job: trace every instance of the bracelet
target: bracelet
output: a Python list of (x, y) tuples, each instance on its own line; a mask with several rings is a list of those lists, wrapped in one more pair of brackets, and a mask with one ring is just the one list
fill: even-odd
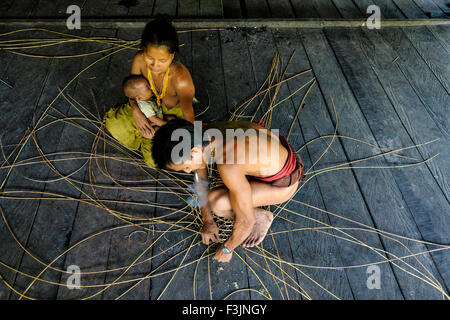
[(222, 245), (222, 252), (226, 254), (230, 254), (233, 252), (231, 251), (224, 245)]

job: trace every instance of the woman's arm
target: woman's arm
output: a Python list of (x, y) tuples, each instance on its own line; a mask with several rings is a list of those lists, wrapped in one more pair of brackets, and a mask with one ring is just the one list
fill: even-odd
[(177, 93), (179, 100), (180, 107), (183, 113), (184, 118), (189, 122), (194, 123), (194, 111), (192, 103), (195, 95), (195, 88), (193, 83), (192, 78), (188, 70), (183, 66), (181, 66), (177, 75), (175, 83), (175, 89)]
[[(133, 99), (129, 99), (129, 102), (132, 109), (132, 115), (136, 125), (143, 137), (150, 139), (152, 138), (155, 132), (153, 128), (148, 120), (142, 112), (138, 106), (136, 101)], [(142, 64), (145, 64), (142, 57), (142, 52), (138, 51), (135, 56), (132, 62), (130, 74), (133, 75), (142, 75)]]

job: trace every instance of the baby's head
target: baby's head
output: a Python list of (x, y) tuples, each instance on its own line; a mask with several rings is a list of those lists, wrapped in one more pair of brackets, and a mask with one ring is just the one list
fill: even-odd
[(130, 75), (124, 79), (122, 84), (123, 90), (125, 94), (128, 98), (134, 99), (137, 101), (147, 100), (151, 98), (152, 94), (150, 86), (147, 80), (144, 76), (140, 75)]

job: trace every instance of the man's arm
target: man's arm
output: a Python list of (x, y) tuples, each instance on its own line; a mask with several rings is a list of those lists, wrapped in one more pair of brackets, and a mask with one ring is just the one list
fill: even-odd
[(235, 220), (231, 236), (229, 238), (224, 244), (229, 250), (233, 250), (241, 244), (250, 234), (255, 223), (255, 218), (252, 197), (251, 187), (244, 173), (238, 165), (230, 165), (224, 164), (217, 167), (224, 183), (228, 189), (232, 208), (235, 214)]
[(202, 194), (200, 201), (201, 206), (201, 210), (203, 225), (201, 230), (202, 242), (208, 245), (210, 241), (216, 242), (220, 240), (219, 234), (219, 230), (212, 216), (211, 211), (208, 200), (209, 188), (207, 184), (208, 180), (206, 167), (202, 169), (198, 169), (196, 173), (199, 181), (193, 181), (196, 185), (197, 193), (201, 192)]

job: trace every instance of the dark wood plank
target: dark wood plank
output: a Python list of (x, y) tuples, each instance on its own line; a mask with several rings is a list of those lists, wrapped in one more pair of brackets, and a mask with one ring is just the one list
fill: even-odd
[[(377, 227), (382, 230), (399, 234), (416, 239), (422, 239), (423, 235), (416, 223), (415, 219), (419, 212), (427, 211), (431, 205), (435, 210), (446, 203), (444, 196), (440, 202), (431, 201), (427, 203), (430, 195), (434, 195), (434, 201), (438, 191), (431, 175), (424, 165), (411, 168), (388, 171), (384, 176), (379, 170), (377, 182), (371, 185), (367, 183), (370, 179), (369, 174), (362, 172), (356, 172), (360, 185)], [(401, 123), (370, 65), (364, 69), (367, 60), (360, 48), (362, 38), (359, 30), (351, 31), (339, 29), (326, 30), (326, 34), (338, 59), (340, 65), (366, 119), (367, 125), (359, 124), (363, 129), (370, 125), (370, 130), (379, 146), (385, 150), (414, 144)], [(428, 299), (439, 298), (440, 294), (436, 289), (415, 278), (411, 277), (398, 269), (394, 268), (400, 286), (405, 297), (409, 299), (416, 299), (420, 296)], [(420, 261), (423, 265), (440, 282), (442, 281), (430, 255), (422, 255)], [(387, 251), (398, 256), (405, 255), (408, 251), (383, 239), (384, 245)], [(422, 252), (427, 249), (422, 243), (414, 244), (410, 243), (407, 247), (413, 252)], [(421, 195), (413, 196), (412, 192), (417, 181), (421, 181), (422, 188), (414, 193), (423, 192)], [(413, 259), (406, 259), (415, 269), (423, 266)], [(420, 158), (420, 154), (414, 149), (404, 155)], [(416, 208), (418, 198), (424, 203), (424, 208)], [(385, 212), (391, 212), (388, 220), (385, 216)], [(430, 220), (441, 219), (439, 214)], [(434, 186), (435, 190), (427, 194)], [(399, 162), (392, 159), (392, 163)], [(381, 165), (383, 161), (376, 161)], [(341, 121), (346, 121), (342, 116)]]
[[(42, 200), (37, 208), (31, 232), (28, 239), (28, 248), (41, 259), (49, 263), (67, 248), (78, 203), (77, 201)], [(48, 146), (43, 145), (43, 151), (47, 153), (52, 151), (63, 152), (88, 152), (93, 139), (92, 135), (67, 123), (63, 126), (62, 130), (58, 127), (49, 127), (50, 133), (60, 138), (56, 145)], [(102, 86), (102, 79), (108, 64), (97, 64), (82, 74), (77, 79), (74, 94), (75, 99), (85, 106), (90, 106), (94, 109), (89, 91), (85, 87), (86, 83), (91, 82), (93, 86)], [(76, 199), (80, 197), (81, 184), (76, 182), (70, 183), (64, 180), (45, 183), (44, 192), (61, 193)], [(86, 160), (65, 161), (55, 164), (56, 169), (64, 175), (70, 174), (70, 178), (83, 182), (86, 170), (83, 165)], [(56, 298), (58, 287), (37, 282), (29, 291), (29, 295), (51, 299)], [(23, 256), (20, 268), (32, 274), (37, 274), (43, 267), (27, 255)], [(41, 277), (58, 283), (61, 276), (60, 272), (49, 270)], [(30, 282), (28, 278), (18, 276), (15, 283), (18, 288), (26, 288)], [(83, 58), (81, 69), (98, 59), (99, 56), (94, 55)], [(69, 116), (80, 116), (80, 113), (70, 104), (63, 113)], [(86, 43), (87, 51), (98, 50), (105, 46), (94, 43)], [(61, 269), (64, 265), (64, 256), (51, 266)], [(50, 172), (47, 179), (52, 180), (59, 177), (56, 173)], [(97, 82), (89, 80), (94, 74), (98, 77)], [(92, 129), (87, 122), (81, 122), (88, 129)], [(38, 137), (39, 144), (45, 140), (42, 136)], [(112, 35), (111, 31), (106, 31), (106, 35)], [(58, 226), (50, 229), (49, 225)], [(57, 75), (61, 75), (60, 69)]]
[[(159, 300), (188, 299), (194, 299), (195, 295), (199, 299), (209, 299), (209, 290), (206, 284), (208, 280), (208, 269), (204, 263), (206, 246), (201, 244), (201, 238), (198, 232), (200, 228), (198, 221), (194, 223), (194, 214), (191, 207), (186, 204), (186, 185), (181, 182), (171, 182), (167, 180), (169, 176), (160, 171), (158, 179), (165, 181), (158, 185), (157, 203), (172, 209), (157, 208), (155, 217), (164, 221), (155, 225), (155, 243), (153, 247), (152, 270), (152, 286), (150, 298)], [(177, 213), (173, 214), (175, 210), (182, 210)], [(169, 213), (169, 217), (163, 218)], [(174, 190), (180, 194), (173, 193)], [(182, 178), (178, 174), (178, 179)]]
[[(339, 227), (344, 225), (338, 220), (327, 216), (314, 209), (292, 203), (292, 210), (303, 215), (292, 219), (298, 224), (290, 226), (295, 229), (300, 226), (314, 229), (297, 234), (289, 234), (290, 243), (293, 248), (295, 263), (316, 266), (342, 266), (357, 263), (352, 255), (344, 255), (340, 253), (353, 249), (358, 251), (360, 261), (368, 258), (367, 253), (362, 250), (334, 237), (344, 235), (331, 229), (319, 229), (331, 225)], [(289, 140), (297, 150), (306, 141), (315, 138), (319, 135), (318, 130), (323, 134), (333, 132), (333, 124), (328, 113), (320, 88), (316, 84), (310, 92), (298, 117)], [(341, 190), (344, 185), (346, 189), (350, 182), (344, 173), (328, 175), (321, 175), (307, 183), (293, 199), (315, 206), (319, 208), (327, 208), (333, 206), (341, 212), (347, 210), (348, 206), (343, 195), (347, 190)], [(302, 268), (301, 270), (337, 297), (344, 299), (353, 299), (358, 297), (363, 289), (356, 286), (354, 279), (359, 275), (355, 271), (340, 269), (326, 269)], [(309, 69), (310, 65), (302, 43), (295, 29), (275, 30), (273, 32), (279, 52), (286, 62), (291, 50), (295, 50), (295, 54), (292, 59), (290, 70), (296, 72)], [(334, 297), (302, 274), (298, 273), (301, 285), (313, 299), (333, 299)], [(321, 142), (309, 146), (300, 153), (307, 171), (313, 163), (320, 155), (326, 146)], [(332, 164), (339, 160), (345, 161), (346, 157), (339, 142), (332, 145), (337, 154), (329, 152), (320, 163), (322, 167)], [(287, 82), (288, 92), (293, 93), (306, 82), (313, 78), (313, 72)], [(300, 105), (306, 90), (292, 96), (291, 109), (296, 113)], [(332, 190), (334, 184), (342, 186), (325, 196), (321, 196), (327, 191)], [(359, 238), (365, 238), (363, 234), (351, 233)], [(354, 196), (354, 201), (358, 201), (358, 197)], [(353, 189), (358, 186), (353, 182)], [(332, 193), (334, 199), (329, 199)]]
[(300, 18), (320, 18), (319, 14), (314, 6), (314, 3), (309, 1), (307, 2), (299, 0), (291, 0), (292, 6), (294, 10), (295, 14), (295, 17)]
[[(116, 250), (116, 246), (111, 245), (112, 238), (122, 231), (132, 232), (131, 227), (117, 231), (109, 231), (96, 236), (71, 250), (67, 255), (65, 262), (65, 270), (71, 265), (78, 265), (82, 272), (100, 272), (82, 276), (81, 280), (83, 285), (103, 285), (107, 276), (111, 276), (110, 273), (101, 272), (108, 269), (108, 260), (111, 246)], [(107, 68), (95, 73), (94, 77), (89, 78), (87, 83), (82, 82), (77, 91), (86, 92), (93, 90), (100, 110), (100, 117), (103, 117), (104, 109), (108, 109), (113, 105), (125, 100), (124, 96), (120, 87), (122, 78), (128, 74), (134, 52), (133, 50), (125, 50), (111, 56), (105, 63)], [(76, 215), (70, 240), (70, 246), (94, 234), (117, 226), (117, 219), (113, 217), (111, 213), (102, 208), (94, 207), (84, 203), (80, 203)], [(110, 159), (99, 159), (92, 162), (85, 180), (93, 183), (102, 185), (111, 189), (96, 187), (94, 192), (89, 185), (83, 185), (83, 192), (95, 199), (111, 200), (115, 201), (119, 199), (117, 184), (104, 174), (106, 169), (114, 178), (121, 178), (120, 171), (123, 163)], [(102, 291), (103, 287), (97, 287), (83, 288), (79, 290), (70, 290), (65, 287), (60, 287), (57, 298), (64, 300), (91, 297), (96, 300), (103, 297)], [(103, 149), (102, 141), (96, 151), (101, 155), (104, 151), (108, 154), (115, 155), (120, 154), (114, 147), (107, 145), (106, 150)], [(114, 30), (109, 30), (104, 32), (103, 36), (124, 38), (123, 34), (119, 34)], [(106, 202), (106, 207), (120, 211), (123, 207)], [(61, 283), (66, 283), (68, 275), (64, 274), (61, 279)], [(133, 243), (131, 236), (128, 242), (126, 238), (122, 239), (124, 243)], [(114, 287), (108, 293), (118, 288)], [(92, 102), (87, 105), (92, 107)], [(126, 250), (122, 256), (126, 256)]]
[(433, 0), (433, 1), (442, 11), (448, 15), (449, 13), (450, 15), (450, 8), (449, 4), (447, 0)]
[[(432, 242), (445, 243), (447, 233), (445, 229), (448, 224), (448, 200), (442, 192), (443, 188), (448, 196), (448, 185), (447, 181), (450, 155), (448, 137), (441, 132), (429, 115), (422, 101), (402, 73), (398, 73), (398, 67), (392, 64), (391, 58), (397, 55), (382, 39), (378, 34), (366, 32), (366, 35), (374, 45), (367, 45), (370, 49), (365, 50), (371, 64), (395, 109), (402, 122), (415, 144), (439, 138), (438, 142), (419, 148), (422, 158), (428, 158), (438, 153), (442, 155), (427, 164), (433, 178), (439, 182), (441, 189), (433, 185), (427, 187), (421, 183), (421, 187), (405, 193), (407, 201), (413, 204), (410, 206), (422, 235), (425, 240)], [(444, 279), (448, 284), (448, 274), (447, 269), (448, 253), (444, 251), (431, 253)], [(409, 189), (409, 186), (414, 186), (414, 181), (409, 183), (405, 181), (405, 189)], [(427, 198), (423, 195), (427, 192), (431, 192)], [(413, 180), (418, 180), (415, 176)], [(430, 177), (426, 181), (430, 182)]]
[[(77, 63), (72, 61), (60, 59), (52, 62), (52, 59), (40, 59), (15, 55), (11, 64), (11, 69), (6, 71), (4, 78), (13, 83), (14, 89), (9, 91), (2, 102), (7, 106), (16, 106), (22, 109), (21, 113), (16, 113), (16, 108), (2, 108), (15, 112), (5, 114), (2, 119), (9, 121), (2, 125), (3, 143), (13, 142), (18, 143), (26, 128), (31, 125), (34, 112), (38, 119), (46, 105), (56, 96), (57, 86), (65, 85), (75, 74), (71, 75), (75, 68), (79, 68), (81, 60)], [(11, 225), (19, 240), (23, 245), (27, 244), (29, 234), (34, 220), (34, 216), (39, 205), (39, 200), (26, 201), (14, 200), (8, 200), (7, 204), (4, 204), (7, 216), (11, 218)], [(37, 165), (19, 168), (12, 171), (7, 184), (5, 190), (20, 190), (24, 189), (42, 191), (45, 185), (42, 183), (30, 181), (28, 177), (45, 180), (49, 170), (46, 165)], [(68, 54), (77, 49), (73, 44), (63, 47), (52, 47), (28, 50), (27, 53), (48, 55), (59, 54)], [(17, 250), (8, 250), (8, 254), (4, 256), (6, 261), (10, 262), (13, 267), (18, 268), (24, 252), (17, 247)], [(39, 155), (31, 140), (22, 149), (19, 160)], [(33, 32), (22, 34), (14, 34), (13, 39), (20, 39), (24, 37), (38, 38), (47, 37), (51, 38), (57, 36), (38, 32)], [(60, 138), (59, 134), (45, 139), (50, 145), (56, 145)], [(10, 284), (14, 284), (15, 275), (7, 273), (5, 277)], [(64, 66), (67, 71), (66, 76), (58, 76), (58, 69)], [(26, 70), (26, 77), (18, 77), (17, 69)], [(88, 35), (85, 31), (76, 34)], [(42, 138), (42, 132), (36, 136)], [(14, 216), (10, 216), (10, 212), (15, 212)], [(1, 234), (8, 235), (6, 230)], [(63, 33), (67, 30), (57, 30)], [(14, 241), (10, 237), (7, 241)], [(33, 194), (39, 198), (39, 194)], [(72, 92), (73, 88), (68, 91)], [(26, 90), (27, 94), (23, 94)]]
[(186, 1), (181, 1), (178, 3), (177, 16), (178, 17), (182, 18), (183, 17), (198, 17), (200, 11), (200, 7), (199, 0), (188, 0)]
[(429, 1), (425, 0), (414, 0), (414, 1), (417, 5), (425, 14), (427, 16), (430, 18), (440, 18), (444, 17), (445, 19), (445, 15), (444, 12), (440, 9), (441, 8), (432, 1), (434, 0)]
[(222, 0), (200, 0), (200, 17), (219, 18), (223, 18), (224, 14), (223, 13), (223, 7)]
[[(59, 0), (57, 1), (40, 1), (38, 5), (35, 5), (33, 10), (31, 14), (32, 17), (67, 17), (70, 15), (66, 13), (67, 9), (70, 5), (77, 5), (81, 8), (85, 0), (77, 0), (73, 1), (69, 0)], [(34, 1), (29, 1), (32, 2)]]
[(20, 18), (29, 17), (37, 7), (35, 1), (13, 1), (4, 16), (10, 17), (15, 17)]
[(129, 8), (125, 6), (120, 4), (120, 0), (109, 0), (106, 7), (104, 9), (102, 16), (109, 16), (113, 17), (126, 16), (128, 12)]
[(403, 14), (397, 6), (391, 1), (393, 0), (362, 0), (360, 1), (355, 1), (355, 3), (359, 8), (363, 15), (368, 16), (367, 12), (367, 8), (371, 5), (376, 5), (380, 8), (381, 18), (385, 18), (389, 19), (394, 18), (400, 19), (405, 18)]
[(222, 68), (222, 56), (220, 40), (220, 34), (216, 31), (194, 31), (192, 34), (192, 55), (193, 59), (191, 72), (196, 88), (196, 96), (199, 101), (195, 106), (195, 110), (196, 114), (203, 112), (206, 108), (210, 108), (199, 118), (205, 121), (218, 120), (227, 120), (229, 117), (229, 111), (226, 104), (227, 99), (225, 94), (224, 85), (224, 71)]
[(82, 15), (88, 17), (100, 17), (104, 16), (107, 11), (106, 10), (109, 4), (110, 0), (86, 0), (82, 7)]
[(450, 95), (450, 66), (448, 62), (450, 58), (450, 53), (445, 50), (446, 49), (434, 36), (426, 27), (413, 27), (411, 28), (403, 28), (403, 31), (414, 47), (430, 69), (445, 89)]
[(429, 26), (428, 29), (431, 33), (432, 32), (435, 37), (439, 42), (445, 50), (446, 52), (450, 54), (450, 28), (447, 26)]
[(445, 136), (448, 136), (449, 121), (447, 109), (450, 104), (450, 98), (448, 93), (413, 46), (402, 30), (398, 28), (391, 28), (387, 30), (380, 29), (378, 32), (383, 38), (397, 53), (399, 58), (397, 61), (401, 71), (405, 76), (422, 101), (428, 112), (435, 122), (438, 128), (443, 132)]
[(314, 5), (321, 18), (336, 19), (342, 18), (339, 12), (332, 1), (320, 0), (314, 0)]
[(243, 9), (242, 11), (240, 0), (225, 0), (227, 1), (223, 1), (223, 6), (224, 18), (242, 18), (243, 16)]
[(399, 8), (406, 17), (410, 19), (425, 19), (429, 17), (412, 1), (406, 0), (393, 0), (393, 1)]
[(248, 15), (248, 18), (270, 18), (271, 16), (270, 9), (266, 1), (256, 0), (246, 0), (245, 2)]
[(272, 16), (272, 18), (292, 18), (296, 17), (296, 13), (297, 11), (294, 12), (290, 2), (289, 0), (267, 0), (269, 5)]
[[(114, 299), (129, 300), (146, 300), (150, 299), (151, 285), (150, 275), (152, 270), (153, 245), (156, 236), (152, 225), (147, 225), (140, 227), (127, 227), (119, 229), (111, 234), (111, 241), (109, 244), (109, 253), (107, 267), (108, 270), (119, 268), (122, 270), (106, 273), (105, 283), (108, 284), (124, 281), (131, 281), (131, 282), (111, 286), (103, 294), (103, 299), (110, 300)], [(120, 212), (144, 219), (150, 219), (154, 217), (155, 208), (153, 204), (156, 198), (155, 182), (139, 183), (139, 181), (146, 179), (152, 179), (157, 177), (156, 171), (152, 169), (148, 169), (148, 175), (143, 172), (137, 165), (130, 165), (124, 164), (120, 175), (121, 179), (135, 181), (138, 183), (126, 184), (130, 189), (120, 190), (117, 199), (120, 201), (127, 201), (134, 204), (122, 204), (115, 209)], [(127, 226), (129, 223), (115, 219), (115, 226)], [(144, 222), (135, 219), (135, 223)], [(142, 205), (137, 205), (133, 203), (144, 204)]]
[[(336, 106), (339, 122), (338, 134), (356, 137), (374, 143), (374, 139), (369, 132), (354, 96), (347, 84), (344, 77), (322, 32), (318, 30), (300, 30), (299, 32), (315, 74), (318, 80), (318, 84), (325, 98), (328, 113), (334, 118), (333, 104), (329, 97), (331, 96)], [(370, 213), (373, 209), (366, 202), (366, 196), (361, 192), (362, 184), (374, 187), (379, 182), (381, 174), (366, 174), (361, 176), (361, 172), (342, 170), (333, 172), (328, 179), (327, 183), (320, 183), (321, 179), (325, 179), (326, 175), (317, 176), (327, 211), (334, 212), (371, 227), (375, 226)], [(379, 264), (383, 278), (383, 285), (389, 286), (380, 292), (373, 292), (376, 290), (369, 290), (365, 284), (360, 282), (361, 272), (353, 269), (346, 270), (355, 299), (362, 299), (372, 297), (399, 299), (403, 298), (392, 269), (389, 264)], [(351, 246), (347, 245), (343, 247), (341, 256), (345, 265), (351, 265), (368, 264), (384, 260), (384, 253), (380, 257), (372, 251), (358, 246)], [(343, 151), (346, 157), (337, 159), (339, 163), (346, 159), (357, 159), (367, 156), (367, 148), (361, 148), (348, 140), (342, 138)], [(349, 232), (364, 243), (376, 248), (383, 248), (378, 236), (374, 234)], [(355, 225), (332, 216), (330, 220), (334, 226), (347, 227)], [(352, 201), (339, 201), (339, 199), (345, 199), (348, 194), (352, 194)], [(330, 128), (323, 132), (331, 133), (335, 130)], [(368, 181), (361, 182), (361, 177), (365, 177)], [(393, 198), (392, 194), (382, 196)], [(338, 244), (342, 244), (342, 240), (338, 240)], [(333, 119), (334, 126), (337, 119)]]
[[(295, 269), (284, 264), (273, 263), (258, 254), (260, 250), (253, 248), (245, 251), (247, 257), (247, 261), (253, 271), (250, 270), (249, 277), (250, 288), (257, 290), (259, 292), (251, 291), (250, 296), (251, 300), (258, 299), (264, 299), (268, 296), (276, 300), (286, 299), (298, 300), (302, 298), (298, 284), (298, 278)], [(245, 33), (252, 63), (251, 67), (255, 76), (256, 86), (259, 87), (264, 83), (268, 75), (272, 65), (272, 61), (275, 56), (277, 49), (273, 42), (272, 35), (270, 30), (259, 30)], [(265, 250), (285, 261), (291, 262), (294, 261), (293, 254), (286, 231), (291, 227), (287, 222), (276, 216), (268, 234), (264, 240), (259, 246)], [(282, 129), (280, 132), (286, 134), (286, 121), (286, 117), (293, 117), (286, 104), (280, 104), (274, 112), (274, 117), (271, 124), (271, 128)], [(269, 103), (264, 103), (260, 109), (254, 121), (258, 121), (268, 109)], [(282, 88), (279, 93), (281, 98), (287, 95), (286, 88)], [(270, 232), (282, 232), (272, 237)], [(263, 97), (258, 97), (257, 102), (261, 101)], [(269, 102), (269, 96), (263, 102)], [(271, 211), (275, 211), (276, 207), (271, 207)], [(285, 211), (279, 215), (285, 217)], [(249, 115), (255, 111), (245, 113)]]
[(0, 16), (8, 16), (8, 12), (9, 8), (13, 5), (14, 1), (15, 0), (4, 0), (6, 1), (2, 1), (0, 5)]
[[(348, 238), (342, 231), (371, 246), (382, 247), (378, 237), (362, 231), (354, 230), (350, 231), (337, 229), (335, 233), (328, 229), (326, 234), (319, 231), (305, 236), (308, 246), (302, 249), (298, 239), (291, 237), (291, 244), (296, 243), (293, 251), (299, 254), (294, 257), (298, 263), (319, 266), (346, 266), (370, 263), (369, 261), (380, 261), (380, 257), (361, 245), (351, 243), (333, 236)], [(350, 171), (343, 170), (319, 176), (296, 199), (363, 223), (372, 227), (373, 224), (357, 182)], [(395, 278), (390, 267), (385, 264), (382, 272), (387, 275), (389, 288), (382, 293), (367, 288), (364, 282), (360, 282), (361, 270), (349, 269), (323, 270), (317, 269), (302, 269), (337, 296), (346, 299), (371, 299), (384, 297), (401, 297)], [(298, 120), (300, 124), (301, 132), (299, 137), (291, 135), (291, 139), (298, 139), (297, 147), (301, 146), (301, 135), (306, 141), (316, 138), (319, 134), (317, 130), (323, 134), (331, 134), (334, 130), (332, 120), (335, 116), (327, 108), (321, 92), (321, 85), (312, 88)], [(300, 39), (296, 39), (294, 35), (287, 37), (288, 31), (279, 30), (273, 32), (281, 53), (291, 47), (296, 50), (293, 60), (293, 66), (298, 67), (298, 71), (309, 68), (309, 62)], [(351, 227), (355, 225), (332, 216), (319, 215), (317, 210), (307, 210), (305, 219), (300, 220), (302, 226), (319, 227), (324, 225), (310, 220), (307, 218), (319, 219), (320, 222), (339, 228)], [(348, 157), (337, 140), (332, 146), (336, 153), (328, 152), (320, 163), (319, 168), (342, 162), (348, 161)], [(301, 154), (307, 164), (307, 169), (318, 159), (324, 150), (323, 144), (318, 143), (309, 147)], [(333, 298), (331, 295), (303, 277), (302, 284), (307, 286), (314, 298)], [(305, 82), (305, 78), (289, 81), (288, 86), (292, 93)], [(296, 110), (300, 105), (303, 94), (292, 96), (293, 105)], [(320, 38), (316, 36), (306, 40), (306, 46), (316, 43)], [(325, 48), (313, 47), (316, 54)], [(305, 208), (297, 206), (296, 211), (303, 213)], [(319, 57), (320, 63), (324, 63), (328, 57)], [(314, 73), (318, 76), (314, 63), (318, 62), (312, 59)], [(346, 194), (352, 194), (352, 201), (347, 201)], [(310, 34), (310, 30), (306, 30), (305, 34)], [(334, 252), (328, 255), (323, 252)], [(341, 97), (345, 92), (339, 92)], [(350, 94), (346, 99), (352, 99)], [(324, 278), (328, 281), (320, 281)], [(327, 103), (331, 102), (326, 98)]]
[[(46, 94), (45, 86), (49, 78), (50, 69), (54, 71), (56, 67), (50, 60), (27, 58), (7, 52), (2, 52), (2, 78), (14, 87), (12, 89), (2, 84), (0, 90), (3, 98), (0, 104), (0, 108), (5, 111), (0, 120), (1, 135), (5, 153), (9, 155), (24, 134), (32, 119), (33, 112), (41, 97)], [(1, 199), (0, 204), (8, 222), (18, 240), (22, 244), (26, 243), (33, 221), (33, 214), (39, 204), (39, 200), (24, 201)], [(1, 253), (2, 261), (14, 268), (18, 268), (24, 252), (18, 245), (10, 234), (3, 220), (0, 226)], [(29, 181), (21, 175), (32, 176), (34, 171), (36, 177), (40, 172), (38, 167), (13, 170), (7, 179), (8, 170), (1, 170), (1, 183), (7, 183), (1, 192), (28, 186)], [(14, 39), (30, 37), (38, 38), (43, 36), (41, 32), (33, 32), (23, 35), (13, 34), (9, 36), (2, 37), (2, 39)], [(17, 273), (2, 268), (2, 276), (9, 284), (13, 286)], [(18, 160), (20, 160), (36, 154), (30, 146), (25, 146)], [(12, 292), (5, 286), (0, 286), (0, 299), (8, 299)], [(17, 27), (3, 27), (2, 32), (17, 30)], [(26, 70), (26, 76), (19, 74), (16, 70)], [(38, 52), (50, 53), (50, 49), (42, 49)], [(36, 54), (38, 49), (30, 49), (27, 51)], [(39, 189), (39, 182), (35, 184)], [(11, 160), (15, 159), (16, 153)], [(17, 112), (18, 108), (22, 112)], [(26, 90), (27, 94), (23, 94)], [(4, 160), (2, 156), (2, 164)]]
[(364, 16), (361, 12), (356, 6), (353, 1), (349, 0), (333, 0), (334, 4), (340, 13), (343, 18), (348, 19), (358, 19), (363, 17)]
[(160, 14), (164, 15), (168, 15), (171, 17), (175, 17), (177, 12), (177, 1), (157, 0), (155, 0), (154, 8), (153, 11), (153, 15), (157, 15)]
[(133, 17), (148, 17), (150, 18), (152, 16), (154, 4), (155, 0), (139, 0), (136, 5), (130, 7), (128, 11), (128, 16)]

